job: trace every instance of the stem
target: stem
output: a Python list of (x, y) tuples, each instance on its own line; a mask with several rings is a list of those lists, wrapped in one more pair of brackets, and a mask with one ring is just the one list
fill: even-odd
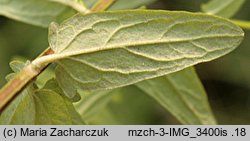
[(30, 81), (32, 79), (40, 73), (40, 70), (35, 67), (31, 64), (30, 64), (23, 69), (16, 75), (14, 79), (10, 80), (0, 91), (0, 113), (7, 104), (23, 89)]
[(250, 30), (250, 22), (249, 21), (235, 20), (231, 20), (233, 23), (245, 29), (246, 29)]
[(86, 5), (81, 4), (76, 1), (70, 1), (56, 0), (49, 0), (51, 1), (63, 4), (64, 5), (70, 6), (72, 8), (81, 13), (85, 14), (90, 12), (90, 10), (89, 9), (84, 6)]
[[(0, 114), (3, 110), (8, 104), (17, 94), (21, 92), (30, 81), (41, 73), (49, 64), (42, 65), (39, 67), (36, 66), (31, 63), (32, 64), (30, 64), (22, 69), (18, 74), (3, 87), (0, 91)], [(39, 55), (39, 57), (40, 57), (55, 53), (51, 50), (51, 48), (47, 48), (44, 52)]]
[(110, 7), (116, 0), (99, 0), (91, 9), (91, 11), (95, 12), (99, 11), (103, 11)]

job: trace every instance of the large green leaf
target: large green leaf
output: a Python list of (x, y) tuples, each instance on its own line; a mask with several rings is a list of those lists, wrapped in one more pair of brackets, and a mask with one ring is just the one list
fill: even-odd
[(0, 15), (2, 15), (16, 20), (35, 25), (39, 26), (46, 27), (53, 21), (55, 21), (58, 16), (64, 11), (66, 7), (60, 4), (46, 0), (0, 0)]
[(202, 5), (202, 11), (207, 13), (210, 14), (217, 15), (228, 18), (232, 17), (240, 8), (243, 4), (246, 1), (244, 0), (211, 0), (206, 4)]
[[(17, 0), (0, 0), (0, 15), (1, 15), (20, 21), (30, 24), (43, 27), (48, 27), (49, 24), (53, 21), (61, 21), (62, 18), (71, 16), (75, 13), (71, 11), (71, 9), (70, 8), (77, 10), (76, 11), (84, 13), (89, 10), (87, 10), (81, 3), (82, 2), (78, 2), (75, 0), (21, 0), (23, 1)], [(71, 7), (67, 9), (67, 5), (69, 7)]]
[[(0, 125), (3, 124), (84, 124), (80, 116), (75, 110), (71, 101), (61, 94), (56, 93), (60, 91), (54, 90), (58, 87), (55, 85), (55, 80), (50, 80), (43, 89), (38, 90), (36, 86), (32, 83), (27, 86), (8, 106), (0, 115)], [(21, 61), (15, 61), (10, 64), (12, 69), (17, 73), (24, 65)], [(13, 74), (8, 76), (9, 80), (15, 74)], [(48, 89), (52, 86), (49, 85), (53, 85), (54, 89)]]
[(74, 97), (77, 89), (81, 89), (91, 91), (101, 89), (109, 89), (132, 84), (143, 80), (160, 76), (170, 73), (178, 71), (190, 66), (215, 59), (228, 53), (237, 47), (242, 41), (244, 34), (240, 28), (226, 20), (221, 18), (203, 14), (184, 12), (180, 12), (136, 10), (131, 10), (127, 11), (105, 12), (83, 15), (77, 15), (58, 26), (54, 23), (50, 28), (50, 33), (49, 40), (51, 48), (55, 51), (55, 54), (39, 58), (32, 63), (38, 65), (57, 60), (58, 66), (56, 70), (56, 77), (60, 86), (69, 97)]
[(149, 80), (144, 81), (135, 85), (148, 94), (158, 102), (166, 109), (172, 113), (181, 123), (186, 124), (217, 124), (212, 113), (204, 90), (200, 81), (193, 68), (189, 68), (178, 72), (161, 77)]

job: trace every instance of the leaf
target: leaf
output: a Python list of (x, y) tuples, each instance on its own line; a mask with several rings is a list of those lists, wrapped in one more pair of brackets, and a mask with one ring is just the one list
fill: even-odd
[(216, 124), (216, 120), (215, 120), (210, 108), (206, 94), (198, 77), (195, 72), (193, 68), (188, 68), (181, 71), (161, 77), (149, 80), (144, 81), (135, 85), (137, 86), (146, 93), (153, 98), (158, 102), (166, 109), (176, 117), (181, 123), (186, 124)]
[(242, 41), (244, 34), (240, 28), (226, 20), (221, 18), (203, 14), (184, 12), (154, 11), (139, 10), (132, 10), (128, 11), (105, 12), (83, 15), (77, 15), (58, 26), (54, 24), (50, 27), (50, 33), (49, 40), (50, 46), (55, 52), (55, 54), (39, 58), (32, 63), (38, 65), (57, 60), (58, 66), (56, 69), (56, 78), (59, 85), (67, 96), (73, 98), (78, 89), (90, 91), (105, 89), (110, 89), (129, 85), (143, 80), (165, 75), (170, 73), (175, 72), (196, 64), (213, 60), (230, 52), (236, 48)]
[(227, 18), (229, 18), (236, 14), (238, 11), (245, 1), (246, 0), (210, 0), (207, 4), (203, 4), (202, 7), (202, 11), (205, 12), (209, 14), (217, 15)]
[(39, 26), (46, 27), (53, 21), (55, 21), (58, 16), (64, 11), (66, 7), (60, 4), (46, 0), (0, 0), (0, 15), (6, 16), (6, 17), (20, 21), (34, 25)]
[(78, 102), (74, 104), (74, 105), (79, 113), (80, 113), (82, 118), (85, 119), (89, 119), (94, 115), (97, 113), (109, 103), (107, 102), (110, 102), (114, 93), (114, 90), (103, 90), (105, 91), (100, 91), (92, 93), (86, 94), (86, 92), (82, 92), (82, 94), (87, 95)]
[(75, 124), (84, 124), (84, 123), (78, 113), (76, 112), (74, 107), (71, 101), (62, 94), (62, 91), (58, 86), (55, 80), (56, 79), (52, 79), (48, 81), (47, 82), (43, 89), (40, 90), (35, 93), (34, 98), (36, 103), (36, 107), (38, 115), (36, 119), (36, 124), (70, 124), (68, 125)]
[(34, 116), (35, 111), (35, 107), (34, 102), (31, 94), (29, 93), (33, 91), (32, 89), (33, 89), (31, 85), (29, 85), (23, 92), (14, 99), (2, 113), (0, 113), (0, 125), (6, 124), (4, 125), (10, 124), (14, 125), (19, 124), (25, 124), (27, 125), (34, 124), (35, 120), (35, 114)]
[[(83, 122), (79, 115), (75, 110), (71, 102), (66, 97), (61, 94), (56, 93), (60, 91), (52, 91), (58, 89), (55, 84), (55, 80), (49, 80), (43, 89), (37, 89), (37, 86), (33, 83), (29, 84), (8, 106), (0, 115), (0, 125), (5, 124), (43, 124), (83, 124)], [(14, 61), (10, 63), (11, 68), (16, 72), (20, 71), (24, 67), (24, 63), (19, 61)], [(53, 85), (54, 89), (47, 89)]]
[(73, 116), (71, 111), (73, 106), (72, 104), (69, 105), (67, 100), (62, 97), (58, 94), (53, 91), (44, 89), (37, 92), (36, 92), (34, 96), (34, 100), (36, 104), (36, 119), (35, 124), (63, 124), (61, 125), (68, 124), (73, 124), (82, 123), (82, 121), (79, 121), (80, 119), (78, 116), (76, 122), (74, 119), (76, 112), (73, 112)]
[(53, 21), (60, 21), (65, 17), (67, 18), (72, 15), (76, 13), (71, 11), (74, 11), (70, 9), (67, 7), (71, 7), (73, 9), (82, 13), (88, 12), (88, 11), (81, 2), (77, 2), (76, 0), (24, 0), (20, 1), (8, 0), (0, 0), (0, 15), (6, 16), (6, 17), (20, 21), (30, 24), (43, 27), (48, 27), (49, 24)]

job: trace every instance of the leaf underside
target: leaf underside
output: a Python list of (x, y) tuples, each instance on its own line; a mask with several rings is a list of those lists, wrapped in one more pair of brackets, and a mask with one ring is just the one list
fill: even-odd
[(78, 88), (88, 91), (120, 87), (138, 82), (143, 80), (168, 74), (202, 62), (206, 62), (215, 59), (228, 53), (237, 47), (242, 41), (244, 34), (242, 30), (237, 26), (224, 19), (217, 17), (198, 13), (159, 11), (131, 10), (127, 11), (106, 12), (83, 15), (77, 15), (58, 26), (51, 24), (49, 40), (50, 46), (55, 52), (51, 57), (56, 60), (60, 58), (56, 72), (56, 77), (60, 86), (69, 97), (73, 97)]

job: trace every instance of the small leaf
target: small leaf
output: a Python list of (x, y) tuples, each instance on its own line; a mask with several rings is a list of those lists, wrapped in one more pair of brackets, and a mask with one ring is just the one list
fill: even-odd
[(56, 61), (59, 65), (56, 69), (56, 78), (60, 86), (68, 97), (73, 98), (78, 89), (82, 89), (88, 91), (116, 88), (136, 83), (143, 80), (165, 75), (202, 62), (207, 62), (222, 56), (234, 50), (242, 41), (244, 34), (240, 28), (226, 20), (218, 17), (198, 13), (180, 12), (142, 10), (131, 10), (127, 11), (105, 12), (83, 15), (77, 15), (50, 31), (49, 43), (51, 47), (56, 53), (43, 58), (39, 58), (32, 63), (36, 64)]
[(202, 11), (205, 12), (209, 14), (217, 15), (227, 18), (229, 18), (236, 14), (238, 11), (245, 1), (246, 0), (210, 0), (207, 4), (203, 4), (202, 7)]
[(62, 124), (74, 124), (75, 121), (73, 117), (72, 116), (72, 112), (69, 111), (73, 109), (74, 108), (70, 108), (74, 106), (73, 105), (69, 105), (68, 102), (66, 103), (67, 100), (62, 97), (58, 94), (53, 91), (44, 89), (36, 92), (34, 96), (34, 100), (36, 104), (36, 119), (35, 124), (57, 124), (55, 125)]
[(153, 98), (158, 102), (166, 109), (176, 117), (181, 123), (186, 124), (216, 124), (216, 120), (215, 120), (210, 108), (206, 94), (200, 82), (198, 77), (195, 72), (193, 68), (188, 68), (181, 71), (161, 77), (149, 80), (144, 81), (137, 84), (136, 85), (142, 90)]
[(34, 94), (34, 99), (36, 103), (36, 118), (36, 124), (84, 124), (84, 123), (78, 113), (76, 112), (74, 107), (71, 101), (62, 94), (62, 91), (58, 86), (55, 80), (56, 79), (52, 79), (48, 81), (47, 82), (43, 89), (36, 91), (35, 96)]

